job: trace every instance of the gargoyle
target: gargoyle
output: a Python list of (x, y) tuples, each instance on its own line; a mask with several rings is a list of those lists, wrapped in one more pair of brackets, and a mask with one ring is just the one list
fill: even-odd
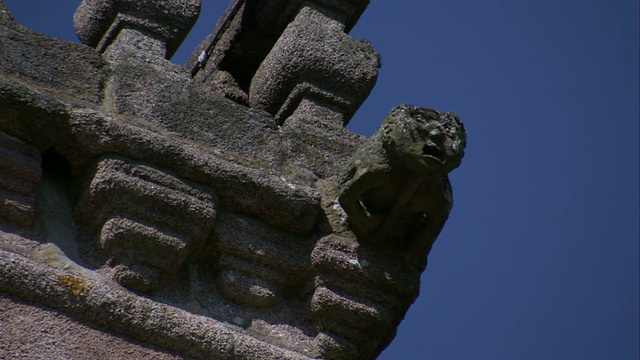
[(348, 224), (360, 240), (396, 249), (417, 250), (425, 256), (446, 221), (452, 206), (451, 188), (447, 174), (460, 165), (466, 143), (466, 133), (457, 115), (409, 105), (400, 105), (391, 111), (378, 131), (356, 151), (339, 180), (339, 203), (348, 216)]

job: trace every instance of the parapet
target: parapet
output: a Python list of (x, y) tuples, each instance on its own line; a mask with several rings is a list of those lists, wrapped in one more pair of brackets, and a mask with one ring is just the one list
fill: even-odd
[[(12, 310), (0, 313), (0, 323), (12, 324), (12, 331), (0, 331), (0, 358), (41, 358), (59, 354), (65, 357), (243, 359), (373, 359), (393, 340), (394, 331), (417, 296), (429, 252), (452, 208), (452, 191), (447, 174), (460, 165), (466, 143), (464, 128), (457, 115), (410, 105), (394, 107), (373, 137), (366, 139), (344, 128), (375, 85), (380, 57), (369, 43), (348, 36), (369, 1), (321, 0), (234, 1), (209, 37), (205, 38), (184, 68), (168, 61), (198, 18), (200, 0), (83, 0), (73, 19), (83, 46), (53, 39), (17, 24), (0, 0), (0, 234), (0, 306)], [(92, 349), (68, 342), (70, 336)], [(66, 324), (53, 333), (58, 321)]]
[(309, 102), (332, 111), (331, 121), (335, 121), (341, 126), (346, 124), (368, 95), (375, 84), (380, 59), (378, 54), (368, 42), (353, 39), (346, 33), (355, 23), (368, 4), (368, 1), (281, 1), (267, 2), (238, 0), (218, 25), (213, 36), (205, 40), (189, 63), (196, 80), (202, 81), (209, 89), (231, 99), (268, 111), (280, 125), (297, 111), (312, 116), (314, 110), (305, 108), (302, 103)]

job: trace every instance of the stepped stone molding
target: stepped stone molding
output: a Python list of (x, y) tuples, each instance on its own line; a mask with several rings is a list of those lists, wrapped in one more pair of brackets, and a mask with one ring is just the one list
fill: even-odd
[(139, 291), (152, 292), (157, 288), (160, 276), (173, 276), (183, 264), (186, 257), (206, 239), (212, 228), (215, 219), (217, 198), (214, 192), (201, 186), (190, 184), (153, 167), (127, 159), (108, 157), (99, 161), (91, 171), (90, 180), (77, 205), (76, 211), (78, 219), (97, 234), (100, 248), (107, 254), (109, 264), (114, 268), (113, 277), (123, 285)]
[[(201, 0), (83, 0), (73, 20), (84, 46), (50, 38), (16, 23), (0, 0), (0, 305), (24, 319), (19, 329), (3, 330), (5, 313), (0, 313), (0, 358), (64, 358), (119, 357), (126, 352), (143, 358), (246, 359), (373, 359), (392, 341), (398, 325), (420, 292), (420, 275), (426, 268), (428, 254), (452, 208), (452, 191), (447, 174), (460, 165), (466, 143), (466, 133), (456, 114), (403, 104), (392, 110), (369, 140), (343, 128), (375, 85), (380, 57), (370, 44), (347, 35), (369, 3), (365, 0), (236, 0), (184, 68), (168, 61), (197, 18)], [(94, 348), (90, 350), (67, 340), (76, 332)], [(108, 344), (126, 344), (120, 349), (110, 349)], [(51, 332), (60, 323), (66, 331)]]
[(218, 257), (217, 265), (219, 272), (217, 279), (218, 289), (224, 298), (246, 306), (259, 308), (272, 307), (282, 295), (305, 296), (300, 291), (311, 278), (311, 267), (306, 258), (311, 250), (313, 239), (284, 233), (270, 226), (248, 219), (227, 214), (217, 222), (214, 237), (213, 250)]
[(34, 222), (36, 210), (36, 189), (42, 177), (41, 160), (40, 152), (35, 147), (31, 146), (16, 138), (0, 132), (0, 219), (20, 227), (30, 227)]
[(311, 299), (310, 310), (317, 322), (319, 332), (316, 338), (319, 347), (331, 357), (348, 358), (368, 358), (380, 350), (379, 339), (384, 337), (388, 328), (397, 326), (400, 320), (397, 314), (403, 314), (419, 294), (419, 269), (401, 258), (401, 255), (382, 251), (374, 247), (359, 244), (348, 237), (330, 235), (319, 240), (311, 255), (312, 262), (316, 276), (316, 287)]

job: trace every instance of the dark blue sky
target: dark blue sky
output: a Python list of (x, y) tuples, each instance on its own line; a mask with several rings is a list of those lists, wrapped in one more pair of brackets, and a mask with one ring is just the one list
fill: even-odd
[[(382, 55), (382, 67), (376, 88), (350, 124), (352, 130), (370, 136), (388, 112), (396, 104), (409, 103), (459, 113), (470, 137), (463, 165), (451, 175), (455, 200), (453, 212), (431, 253), (428, 267), (422, 279), (422, 293), (405, 318), (392, 345), (382, 354), (381, 359), (638, 359), (639, 215), (639, 96), (638, 1), (628, 0), (408, 0), (402, 1), (374, 0), (351, 35), (370, 40)], [(46, 34), (76, 42), (71, 16), (80, 1), (4, 0), (18, 21)], [(204, 0), (203, 13), (198, 24), (173, 61), (182, 65), (193, 48), (209, 33), (228, 2)]]

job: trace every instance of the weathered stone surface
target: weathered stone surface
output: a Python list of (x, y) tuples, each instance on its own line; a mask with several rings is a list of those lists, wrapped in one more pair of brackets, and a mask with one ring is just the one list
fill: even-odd
[(347, 215), (349, 224), (360, 240), (398, 249), (407, 249), (416, 254), (426, 254), (446, 221), (453, 203), (450, 185), (446, 174), (460, 165), (466, 143), (466, 133), (456, 115), (413, 106), (401, 105), (391, 111), (378, 132), (366, 143), (360, 147), (346, 168), (340, 180), (339, 202)]
[(0, 332), (5, 340), (0, 343), (0, 358), (5, 359), (122, 359), (130, 358), (141, 359), (178, 360), (186, 357), (164, 351), (139, 343), (133, 339), (115, 335), (70, 317), (59, 311), (52, 310), (42, 306), (28, 303), (17, 298), (8, 296), (0, 293)]
[(217, 222), (214, 239), (211, 251), (218, 256), (217, 266), (220, 270), (217, 280), (219, 290), (223, 296), (234, 302), (257, 308), (271, 307), (283, 295), (304, 297), (305, 283), (309, 281), (311, 276), (311, 267), (307, 259), (313, 245), (313, 238), (296, 236), (284, 233), (273, 227), (264, 225), (249, 218), (244, 218), (226, 214)]
[(304, 183), (295, 182), (295, 177), (254, 168), (235, 160), (239, 157), (229, 156), (205, 145), (193, 143), (173, 136), (166, 136), (134, 123), (122, 122), (94, 111), (81, 110), (73, 113), (72, 138), (68, 145), (60, 150), (71, 162), (74, 167), (83, 168), (90, 165), (92, 159), (101, 154), (112, 153), (159, 166), (193, 181), (215, 189), (222, 207), (258, 216), (268, 222), (294, 232), (309, 232), (316, 226), (319, 214), (319, 195), (315, 189)]
[[(3, 22), (0, 28), (0, 72), (1, 78), (10, 77), (32, 85), (59, 98), (92, 103), (97, 103), (101, 100), (102, 92), (107, 75), (106, 62), (97, 54), (87, 47), (46, 36), (13, 22)], [(2, 100), (6, 101), (12, 98), (8, 96), (2, 96)]]
[[(54, 40), (13, 23), (0, 0), (0, 234), (0, 307), (0, 327), (16, 321), (11, 316), (24, 316), (34, 322), (0, 330), (0, 357), (106, 357), (228, 359), (368, 359), (376, 357), (394, 337), (396, 327), (419, 292), (420, 278), (431, 246), (451, 209), (451, 191), (446, 174), (460, 164), (465, 144), (465, 133), (456, 115), (410, 106), (395, 108), (369, 141), (343, 127), (374, 85), (379, 59), (373, 47), (346, 35), (369, 1), (312, 0), (234, 1), (214, 32), (202, 45), (186, 70), (166, 60), (198, 15), (199, 0), (145, 1), (84, 1), (75, 17), (81, 39), (98, 50)], [(51, 333), (53, 322), (61, 323), (63, 332)], [(94, 350), (67, 341), (71, 335)]]
[(59, 310), (83, 320), (110, 330), (184, 355), (202, 359), (210, 358), (231, 359), (252, 359), (266, 355), (271, 358), (294, 359), (303, 359), (308, 357), (293, 352), (268, 345), (246, 334), (207, 317), (200, 316), (120, 290), (97, 278), (90, 278), (61, 269), (57, 269), (29, 259), (16, 253), (0, 250), (0, 291)]
[(343, 1), (321, 0), (311, 1), (289, 0), (272, 1), (234, 1), (229, 9), (216, 26), (215, 32), (200, 45), (187, 64), (197, 81), (202, 81), (207, 89), (244, 104), (248, 100), (252, 105), (270, 112), (280, 124), (297, 109), (299, 103), (308, 97), (319, 98), (332, 107), (340, 108), (339, 122), (347, 122), (375, 84), (380, 55), (366, 42), (354, 40), (345, 34), (354, 26), (369, 1)]
[(40, 181), (42, 176), (40, 152), (35, 148), (26, 144), (18, 139), (0, 132), (0, 221), (4, 220), (21, 227), (27, 227), (33, 224), (35, 217), (36, 195), (36, 188)]
[(57, 143), (69, 135), (69, 114), (67, 106), (49, 94), (43, 93), (21, 82), (14, 80), (7, 76), (1, 76), (0, 81), (0, 130), (31, 144), (42, 151)]
[(379, 62), (379, 55), (368, 42), (355, 40), (344, 33), (344, 24), (332, 13), (316, 6), (305, 6), (289, 25), (258, 69), (251, 82), (249, 101), (252, 106), (263, 109), (274, 115), (279, 122), (284, 122), (296, 109), (302, 100), (306, 98), (319, 99), (339, 109), (339, 122), (346, 124), (368, 95), (375, 84)]
[(91, 180), (77, 203), (77, 218), (98, 234), (100, 248), (107, 254), (109, 264), (114, 270), (113, 277), (121, 284), (139, 291), (150, 292), (157, 288), (160, 275), (173, 276), (183, 264), (187, 256), (203, 243), (212, 229), (216, 210), (217, 198), (212, 190), (186, 182), (153, 167), (127, 159), (108, 157), (97, 163), (88, 176)]
[(167, 1), (149, 0), (111, 0), (107, 1), (99, 0), (84, 0), (80, 5), (74, 16), (74, 22), (79, 38), (86, 44), (96, 48), (102, 53), (119, 35), (120, 31), (126, 28), (134, 28), (141, 30), (162, 41), (166, 47), (166, 57), (170, 58), (184, 39), (197, 19), (200, 11), (201, 0), (171, 0)]
[(13, 16), (4, 3), (4, 1), (0, 0), (0, 21), (6, 20), (9, 21), (13, 21)]
[(411, 261), (406, 261), (403, 254), (393, 251), (386, 251), (377, 247), (355, 242), (352, 237), (329, 235), (319, 240), (312, 251), (311, 260), (316, 274), (315, 281), (316, 287), (310, 303), (310, 311), (317, 320), (319, 333), (315, 341), (322, 351), (338, 358), (368, 358), (387, 345), (387, 329), (395, 327), (401, 321), (402, 316), (418, 295), (421, 268)]

